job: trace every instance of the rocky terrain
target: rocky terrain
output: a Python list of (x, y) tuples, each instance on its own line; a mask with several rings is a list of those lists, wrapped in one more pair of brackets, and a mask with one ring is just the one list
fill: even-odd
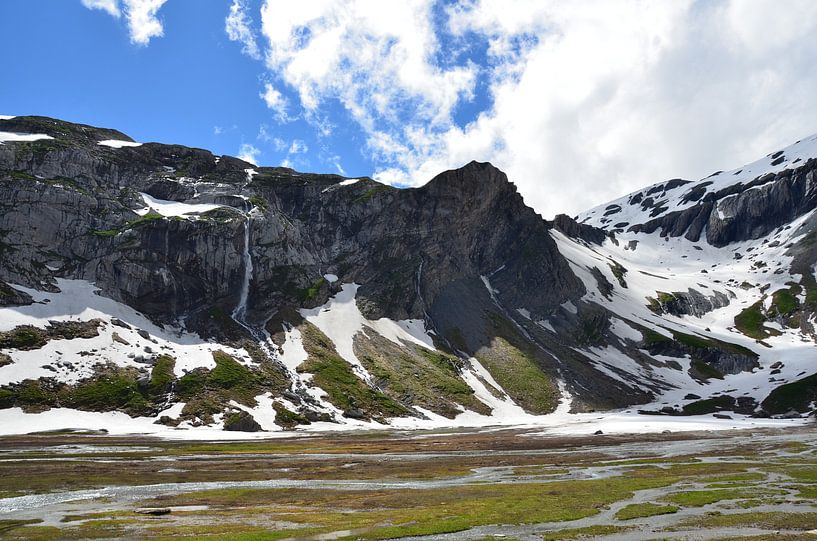
[(240, 432), (343, 425), (403, 427), (537, 422), (545, 416), (625, 408), (653, 415), (792, 416), (810, 414), (817, 399), (814, 310), (817, 305), (815, 190), (817, 140), (804, 140), (742, 168), (695, 182), (672, 179), (579, 215), (545, 220), (530, 209), (505, 175), (490, 164), (474, 162), (439, 175), (419, 189), (395, 189), (370, 179), (301, 173), (287, 168), (258, 167), (235, 158), (175, 145), (135, 142), (120, 132), (40, 117), (4, 117), (0, 122), (0, 409), (32, 419), (63, 417), (70, 426), (72, 412), (109, 412), (149, 420), (158, 430), (209, 427)]

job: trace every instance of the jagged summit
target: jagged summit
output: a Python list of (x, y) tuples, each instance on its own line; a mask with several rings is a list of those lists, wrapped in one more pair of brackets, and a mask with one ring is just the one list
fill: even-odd
[(812, 139), (730, 175), (734, 180), (668, 181), (588, 212), (578, 222), (562, 214), (547, 222), (528, 207), (506, 175), (489, 163), (474, 162), (440, 174), (418, 189), (398, 189), (370, 180), (255, 166), (239, 159), (177, 145), (135, 142), (120, 132), (38, 117), (0, 119), (0, 407), (33, 414), (58, 408), (121, 412), (159, 422), (159, 427), (271, 430), (331, 422), (363, 426), (423, 426), (540, 422), (549, 414), (639, 406), (645, 413), (669, 415), (731, 411), (755, 416), (808, 413), (817, 395), (808, 363), (815, 339), (814, 211)]

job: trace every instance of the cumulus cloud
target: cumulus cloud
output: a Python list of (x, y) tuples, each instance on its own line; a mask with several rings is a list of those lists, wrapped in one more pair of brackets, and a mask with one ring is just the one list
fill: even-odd
[(238, 158), (245, 161), (253, 164), (258, 166), (258, 159), (261, 153), (261, 150), (251, 144), (244, 143), (240, 145), (238, 154)]
[[(268, 42), (267, 64), (274, 74), (295, 89), (306, 112), (314, 114), (328, 100), (338, 100), (367, 131), (375, 132), (405, 123), (409, 119), (413, 123), (437, 126), (449, 124), (454, 106), (472, 95), (477, 67), (471, 65), (444, 67), (428, 62), (438, 48), (430, 1), (398, 0), (387, 2), (372, 0), (356, 0), (349, 2), (266, 2), (261, 10), (262, 31)], [(313, 115), (320, 122), (322, 115)]]
[(132, 42), (139, 45), (147, 45), (152, 37), (159, 37), (163, 36), (163, 28), (162, 24), (156, 16), (159, 9), (164, 5), (167, 0), (123, 0), (127, 20), (130, 32), (130, 37)]
[[(817, 130), (817, 61), (810, 38), (817, 30), (817, 3), (810, 0), (696, 1), (592, 0), (573, 2), (538, 0), (469, 0), (440, 7), (429, 0), (382, 2), (371, 0), (292, 2), (266, 0), (261, 11), (262, 32), (267, 41), (266, 60), (271, 77), (295, 91), (305, 117), (335, 123), (328, 104), (340, 104), (366, 135), (366, 150), (380, 180), (403, 185), (419, 185), (440, 171), (473, 160), (489, 160), (507, 172), (529, 204), (547, 216), (562, 211), (574, 213), (650, 183), (672, 177), (699, 178), (715, 170), (737, 166)], [(454, 121), (457, 108), (472, 101), (482, 91), (479, 109), (465, 121)], [(484, 50), (482, 55), (468, 53), (470, 47)], [(459, 57), (451, 43), (467, 52)]]
[(242, 43), (242, 52), (252, 58), (257, 60), (261, 58), (259, 49), (255, 35), (251, 28), (252, 20), (247, 11), (247, 7), (244, 0), (233, 0), (227, 17), (225, 21), (225, 30), (230, 40)]
[(260, 95), (269, 109), (270, 109), (275, 113), (275, 117), (281, 122), (286, 122), (289, 118), (287, 112), (287, 108), (288, 106), (286, 98), (270, 83), (265, 83), (264, 90)]
[(128, 27), (131, 43), (143, 46), (147, 45), (152, 38), (163, 36), (163, 25), (156, 15), (167, 0), (81, 0), (82, 4), (88, 9), (102, 9), (118, 19), (124, 11)]
[(81, 0), (82, 4), (89, 9), (97, 9), (102, 10), (114, 17), (119, 18), (121, 14), (119, 7), (118, 0)]

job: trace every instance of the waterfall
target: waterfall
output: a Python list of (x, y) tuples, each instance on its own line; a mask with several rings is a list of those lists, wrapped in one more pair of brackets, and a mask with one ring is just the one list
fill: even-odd
[(243, 261), (244, 273), (239, 300), (231, 315), (234, 320), (249, 330), (249, 327), (246, 322), (246, 314), (250, 283), (253, 271), (253, 266), (250, 251), (250, 218), (248, 214), (244, 223), (244, 242), (242, 258)]

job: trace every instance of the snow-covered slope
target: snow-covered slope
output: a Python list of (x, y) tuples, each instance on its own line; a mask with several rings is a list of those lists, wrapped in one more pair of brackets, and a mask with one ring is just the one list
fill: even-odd
[[(754, 162), (728, 171), (718, 171), (707, 177), (694, 182), (677, 179), (670, 180), (652, 185), (591, 209), (577, 216), (577, 221), (608, 230), (625, 230), (633, 225), (644, 223), (672, 212), (686, 210), (702, 201), (740, 185), (752, 189), (773, 181), (776, 174), (804, 166), (808, 160), (817, 157), (817, 135), (812, 135), (778, 151), (773, 152)], [(733, 196), (729, 192), (725, 197)]]

